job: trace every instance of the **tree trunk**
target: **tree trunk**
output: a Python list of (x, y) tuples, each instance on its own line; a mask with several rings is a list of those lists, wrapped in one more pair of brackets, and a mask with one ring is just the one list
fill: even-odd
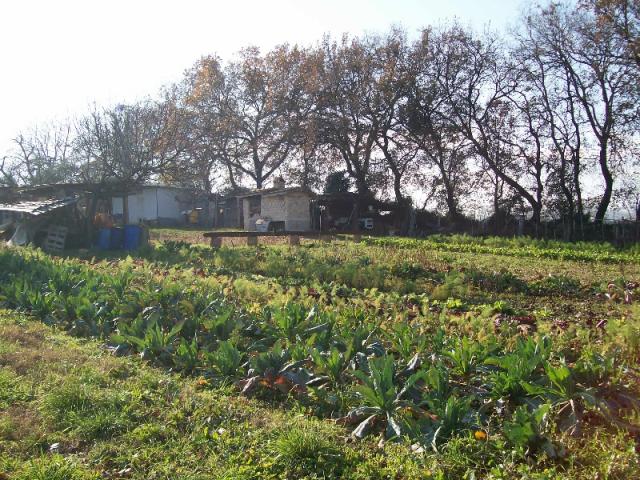
[(448, 214), (449, 220), (454, 223), (458, 220), (459, 214), (456, 201), (454, 189), (443, 163), (444, 161), (441, 155), (438, 161), (438, 166), (440, 170), (445, 191)]
[(356, 179), (356, 188), (359, 196), (368, 196), (370, 193), (369, 187), (363, 175), (357, 175)]
[(561, 153), (560, 187), (567, 203), (567, 207), (565, 212), (563, 212), (563, 216), (569, 220), (567, 228), (563, 221), (563, 240), (574, 240), (575, 209), (573, 194), (567, 185), (566, 172), (566, 157)]
[(584, 208), (583, 204), (581, 188), (579, 174), (580, 176), (579, 161), (574, 161), (573, 171), (574, 181), (574, 185), (576, 193), (576, 203), (575, 207), (577, 214), (580, 227), (580, 235), (582, 240), (584, 240)]
[(448, 216), (451, 222), (454, 224), (456, 223), (459, 217), (459, 213), (457, 207), (457, 203), (453, 194), (449, 189), (446, 189), (446, 200), (448, 212)]
[(254, 176), (253, 177), (256, 183), (256, 189), (263, 189), (263, 182), (265, 178), (263, 176), (263, 164), (260, 160), (260, 157), (258, 151), (257, 145), (253, 142), (252, 149), (253, 171)]
[(533, 205), (532, 206), (532, 220), (535, 230), (535, 236), (537, 239), (541, 218), (541, 208), (542, 210), (541, 204), (537, 203), (539, 204)]
[(598, 205), (595, 217), (595, 222), (598, 224), (602, 224), (611, 200), (613, 189), (613, 177), (607, 163), (607, 140), (603, 140), (600, 148), (599, 161), (603, 178), (605, 182), (605, 189)]
[(403, 196), (401, 190), (401, 177), (394, 175), (394, 192), (395, 198), (397, 203), (401, 203), (403, 200)]
[(359, 194), (355, 196), (354, 203), (351, 214), (351, 227), (353, 231), (358, 232), (360, 231), (359, 214), (360, 216), (360, 196)]
[(392, 173), (393, 177), (393, 186), (395, 198), (398, 204), (402, 203), (404, 199), (401, 189), (402, 177), (402, 173), (399, 168), (390, 151), (388, 146), (389, 142), (387, 136), (382, 143), (376, 140), (376, 143), (383, 154), (386, 160), (387, 166)]

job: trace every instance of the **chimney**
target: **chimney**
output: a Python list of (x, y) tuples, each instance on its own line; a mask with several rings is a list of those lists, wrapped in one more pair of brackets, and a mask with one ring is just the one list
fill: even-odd
[(280, 189), (284, 189), (285, 187), (285, 181), (283, 177), (281, 176), (277, 176), (279, 177), (275, 177), (273, 181), (273, 188)]

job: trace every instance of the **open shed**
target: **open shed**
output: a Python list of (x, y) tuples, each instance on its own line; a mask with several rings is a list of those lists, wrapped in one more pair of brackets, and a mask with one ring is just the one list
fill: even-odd
[(18, 198), (12, 201), (6, 200), (0, 204), (0, 233), (7, 239), (9, 244), (22, 245), (33, 243), (48, 250), (62, 250), (65, 246), (68, 234), (75, 237), (76, 242), (83, 228), (81, 216), (76, 207), (80, 199), (79, 195), (73, 195), (62, 198)]

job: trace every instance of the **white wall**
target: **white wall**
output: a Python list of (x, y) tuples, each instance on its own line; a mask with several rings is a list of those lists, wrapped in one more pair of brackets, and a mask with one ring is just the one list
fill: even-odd
[(285, 203), (286, 203), (284, 194), (280, 195), (268, 195), (262, 196), (261, 205), (261, 216), (270, 218), (274, 221), (285, 221), (286, 219)]
[[(162, 187), (145, 187), (141, 192), (134, 194), (128, 196), (129, 218), (129, 223), (137, 223), (142, 220), (173, 219), (180, 221), (184, 220), (176, 197), (178, 190), (172, 188)], [(112, 213), (120, 216), (123, 212), (123, 201), (122, 197), (112, 197)]]
[(311, 198), (308, 194), (300, 192), (295, 193), (291, 193), (286, 196), (285, 209), (285, 229), (293, 231), (306, 231), (311, 229), (310, 202)]
[(264, 195), (261, 199), (261, 214), (249, 217), (248, 198), (243, 198), (243, 204), (244, 226), (245, 230), (252, 231), (256, 229), (255, 224), (256, 220), (261, 217), (267, 217), (274, 221), (285, 221), (285, 230), (302, 231), (306, 231), (311, 229), (310, 203), (311, 198), (309, 194), (301, 192), (287, 192), (286, 194), (276, 195)]
[(157, 207), (156, 214), (158, 218), (168, 218), (178, 220), (184, 219), (181, 213), (180, 205), (176, 198), (180, 191), (173, 189), (161, 188), (157, 188)]
[(242, 198), (241, 201), (244, 223), (244, 229), (248, 231), (256, 231), (256, 221), (259, 217), (259, 215), (255, 215), (251, 216), (249, 214), (249, 198)]

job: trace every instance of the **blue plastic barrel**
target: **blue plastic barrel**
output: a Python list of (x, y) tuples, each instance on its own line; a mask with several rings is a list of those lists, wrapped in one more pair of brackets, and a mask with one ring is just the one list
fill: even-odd
[(124, 236), (124, 232), (122, 228), (118, 227), (112, 227), (111, 230), (110, 249), (115, 250), (123, 248)]
[(103, 250), (107, 250), (110, 248), (111, 234), (111, 228), (101, 228), (98, 233), (98, 248)]
[(126, 225), (124, 228), (124, 241), (123, 248), (126, 250), (133, 250), (137, 249), (140, 245), (141, 237), (142, 230), (140, 226), (136, 225)]

